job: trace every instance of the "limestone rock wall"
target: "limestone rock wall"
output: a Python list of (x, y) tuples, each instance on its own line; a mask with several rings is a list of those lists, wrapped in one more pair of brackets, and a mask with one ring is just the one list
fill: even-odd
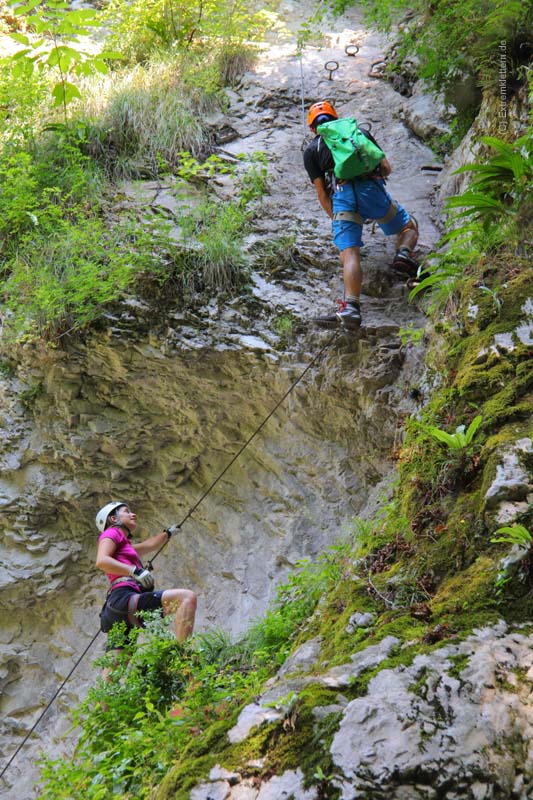
[[(393, 636), (354, 655), (350, 663), (324, 672), (317, 668), (321, 644), (317, 641), (311, 651), (308, 643), (293, 655), (268, 690), (242, 711), (237, 725), (227, 734), (231, 742), (244, 741), (252, 726), (286, 719), (288, 696), (315, 685), (338, 690), (334, 703), (314, 708), (314, 735), (317, 739), (328, 717), (337, 716), (340, 721), (330, 746), (333, 767), (327, 776), (328, 790), (337, 789), (342, 800), (486, 800), (500, 798), (527, 799), (533, 791), (533, 751), (531, 744), (533, 717), (529, 699), (533, 677), (533, 639), (527, 631), (508, 631), (503, 623), (477, 631), (461, 643), (452, 643), (430, 654), (416, 657), (411, 666), (382, 670), (370, 681), (366, 695), (349, 700), (349, 679), (384, 661), (399, 641)], [(319, 800), (323, 795), (319, 785), (305, 786), (301, 770), (288, 770), (260, 782), (249, 764), (231, 772), (215, 766), (206, 780), (191, 791), (193, 800), (230, 800), (292, 797), (296, 800)], [(156, 800), (165, 800), (172, 796), (171, 772), (156, 794)]]
[[(25, 730), (25, 724), (45, 703), (98, 627), (97, 613), (105, 595), (106, 580), (94, 567), (96, 541), (95, 510), (110, 498), (125, 499), (138, 511), (141, 538), (182, 519), (309, 363), (311, 352), (282, 359), (255, 350), (201, 348), (185, 352), (162, 341), (93, 335), (87, 342), (63, 351), (25, 351), (14, 377), (4, 379), (3, 430), (7, 432), (1, 457), (0, 524), (2, 531), (2, 569), (0, 573), (2, 721), (5, 749)], [(328, 349), (197, 509), (156, 562), (157, 585), (193, 587), (200, 596), (199, 626), (220, 625), (237, 635), (266, 608), (279, 582), (298, 559), (314, 556), (348, 529), (352, 516), (362, 509), (372, 489), (388, 472), (390, 451), (410, 402), (405, 391), (417, 366), (417, 352), (403, 349), (384, 333), (379, 351), (368, 341)], [(91, 680), (90, 660), (80, 673), (80, 681)], [(73, 684), (71, 698), (84, 688)]]
[[(229, 111), (210, 120), (214, 127), (230, 122), (238, 137), (224, 147), (229, 154), (265, 150), (269, 162), (270, 192), (255, 217), (249, 248), (292, 231), (298, 260), (278, 275), (253, 270), (248, 296), (228, 303), (221, 297), (192, 312), (169, 309), (165, 318), (137, 298), (124, 298), (119, 309), (108, 315), (108, 329), (77, 343), (64, 340), (57, 349), (23, 349), (4, 358), (0, 382), (0, 609), (3, 621), (0, 637), (0, 750), (9, 757), (98, 629), (98, 615), (107, 583), (94, 567), (96, 536), (93, 520), (98, 507), (115, 496), (132, 504), (139, 515), (139, 535), (149, 535), (183, 518), (327, 341), (328, 334), (313, 332), (308, 321), (318, 313), (332, 310), (343, 292), (338, 257), (331, 242), (331, 227), (301, 166), (301, 146), (307, 133), (300, 108), (327, 93), (340, 112), (368, 122), (394, 165), (388, 188), (420, 221), (422, 253), (431, 248), (439, 235), (428, 214), (435, 180), (421, 169), (434, 158), (430, 150), (406, 129), (401, 118), (401, 99), (386, 82), (368, 79), (370, 64), (384, 51), (381, 37), (365, 30), (355, 11), (322, 47), (308, 46), (302, 65), (295, 55), (295, 30), (307, 8), (293, 3), (287, 18), (291, 30), (282, 32), (229, 96)], [(402, 344), (401, 328), (415, 331), (425, 325), (421, 311), (408, 304), (405, 286), (387, 271), (395, 243), (368, 225), (363, 252), (363, 328), (359, 337), (332, 341), (303, 380), (195, 512), (155, 564), (158, 586), (189, 586), (200, 594), (198, 626), (221, 625), (236, 635), (267, 608), (277, 584), (300, 557), (313, 557), (347, 530), (354, 515), (373, 503), (401, 440), (403, 418), (417, 407), (409, 392), (421, 377), (423, 345)], [(9, 771), (3, 792), (20, 800), (35, 796), (36, 758), (42, 747), (49, 756), (69, 750), (73, 739), (58, 740), (70, 727), (67, 712), (94, 679), (93, 659), (102, 649), (101, 636)], [(276, 332), (275, 320), (287, 314), (296, 320), (293, 336), (285, 343)], [(340, 59), (335, 79), (324, 87), (324, 62)], [(343, 47), (356, 40), (362, 47), (356, 58), (347, 57)], [(139, 192), (149, 207), (150, 186)]]

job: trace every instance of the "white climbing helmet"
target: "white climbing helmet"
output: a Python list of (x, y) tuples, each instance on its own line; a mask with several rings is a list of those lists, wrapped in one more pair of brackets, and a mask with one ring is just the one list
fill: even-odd
[(97, 529), (101, 532), (103, 532), (105, 528), (106, 522), (109, 515), (113, 513), (117, 509), (122, 506), (127, 506), (128, 504), (123, 501), (113, 501), (103, 506), (98, 512), (95, 520)]

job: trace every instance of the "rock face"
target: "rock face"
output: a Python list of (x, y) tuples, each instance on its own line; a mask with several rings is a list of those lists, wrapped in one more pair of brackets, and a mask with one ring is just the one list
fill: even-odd
[[(302, 166), (301, 74), (292, 39), (274, 44), (230, 96), (228, 118), (238, 138), (224, 147), (230, 153), (265, 151), (269, 160), (270, 193), (257, 217), (249, 248), (294, 230), (298, 264), (278, 274), (254, 271), (251, 294), (226, 305), (222, 299), (192, 313), (170, 310), (164, 318), (146, 304), (126, 298), (120, 312), (109, 316), (108, 329), (56, 350), (23, 347), (0, 378), (0, 528), (1, 532), (0, 605), (3, 621), (0, 643), (1, 752), (9, 757), (95, 633), (107, 582), (95, 569), (95, 511), (111, 498), (125, 499), (137, 509), (142, 537), (187, 517), (187, 522), (156, 563), (157, 586), (188, 586), (200, 594), (198, 626), (220, 624), (236, 635), (268, 607), (276, 585), (299, 558), (312, 557), (344, 533), (390, 468), (390, 452), (399, 445), (403, 418), (416, 407), (408, 391), (421, 372), (422, 347), (401, 344), (400, 329), (423, 327), (423, 315), (407, 302), (404, 285), (386, 271), (395, 246), (377, 230), (365, 229), (363, 309), (364, 326), (358, 338), (311, 332), (308, 319), (333, 307), (342, 290), (338, 258), (331, 241), (330, 222), (322, 212)], [(368, 66), (383, 50), (380, 38), (362, 30), (357, 17), (326, 49), (307, 48), (303, 59), (305, 103), (324, 95), (323, 65), (356, 36), (363, 46), (357, 58), (344, 57), (327, 93), (340, 112), (367, 121), (395, 167), (388, 188), (420, 221), (422, 251), (432, 247), (438, 234), (427, 215), (434, 180), (419, 169), (433, 158), (430, 150), (408, 133), (400, 118), (401, 99), (389, 85), (367, 79)], [(95, 676), (90, 660), (103, 649), (100, 639), (5, 776), (4, 797), (31, 798), (35, 793), (35, 758), (42, 746), (51, 755), (69, 746), (54, 740), (70, 726), (65, 714)], [(190, 510), (312, 361), (311, 369), (189, 518)], [(276, 332), (275, 319), (290, 314), (297, 322), (288, 343)], [(273, 784), (260, 800), (297, 791)], [(300, 777), (291, 775), (282, 786), (293, 787)]]
[[(531, 745), (533, 714), (528, 700), (533, 676), (532, 637), (517, 633), (507, 634), (503, 624), (496, 628), (480, 631), (459, 645), (449, 645), (430, 655), (416, 658), (411, 667), (400, 670), (383, 670), (369, 683), (367, 695), (348, 704), (331, 748), (333, 759), (339, 770), (338, 782), (343, 800), (369, 796), (388, 798), (460, 798), (530, 797), (533, 790), (533, 749)], [(517, 670), (528, 670), (525, 682), (517, 678)], [(456, 669), (462, 658), (468, 662), (463, 670)]]
[[(332, 713), (341, 718), (330, 747), (333, 769), (328, 778), (344, 800), (428, 800), (475, 800), (506, 797), (527, 800), (533, 794), (533, 712), (529, 701), (533, 680), (533, 635), (518, 631), (510, 632), (503, 622), (476, 632), (461, 643), (450, 643), (428, 655), (417, 656), (410, 666), (382, 670), (370, 681), (365, 695), (349, 701), (341, 694), (349, 688), (349, 681), (330, 683), (333, 670), (317, 675), (318, 646), (293, 655), (292, 666), (299, 674), (279, 676), (256, 703), (244, 709), (236, 726), (227, 735), (231, 742), (243, 741), (255, 727), (286, 717), (288, 696), (314, 684), (333, 685), (339, 690), (335, 706), (314, 709), (317, 728)], [(305, 790), (297, 773), (289, 771), (262, 782), (250, 780), (237, 769), (229, 774), (217, 767), (190, 795), (198, 800), (276, 797), (313, 798), (320, 796), (312, 785)], [(400, 642), (388, 636), (383, 641), (356, 653), (349, 664), (334, 669), (336, 674), (356, 675), (379, 664)], [(278, 794), (271, 794), (275, 784)]]
[(239, 782), (233, 788), (228, 780), (214, 780), (193, 789), (190, 795), (190, 800), (318, 800), (318, 791), (314, 788), (304, 790), (303, 785), (303, 773), (299, 770), (288, 770), (280, 776), (274, 776), (268, 781), (264, 782), (260, 789), (256, 788), (251, 780), (243, 779), (238, 774), (233, 777)]
[(505, 501), (525, 501), (533, 490), (533, 486), (531, 482), (531, 471), (526, 467), (533, 462), (533, 443), (529, 437), (525, 437), (508, 446), (502, 454), (502, 463), (497, 465), (496, 474), (494, 480), (486, 492), (485, 499), (486, 508), (493, 508)]

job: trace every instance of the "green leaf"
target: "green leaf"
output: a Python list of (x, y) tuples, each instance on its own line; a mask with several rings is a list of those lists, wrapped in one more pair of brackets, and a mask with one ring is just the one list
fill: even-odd
[(54, 106), (68, 105), (74, 98), (81, 99), (81, 94), (76, 86), (66, 81), (58, 83), (51, 92), (54, 99)]
[(491, 542), (498, 543), (517, 544), (525, 547), (530, 546), (533, 542), (533, 538), (528, 529), (524, 525), (516, 524), (511, 526), (502, 526), (495, 531), (496, 536), (491, 537)]
[(50, 67), (54, 67), (58, 65), (60, 57), (60, 48), (54, 48), (50, 53), (47, 60), (46, 59), (46, 64)]
[(489, 208), (498, 210), (506, 208), (502, 204), (500, 200), (481, 194), (472, 192), (468, 192), (456, 197), (451, 197), (446, 200), (446, 208), (460, 208), (465, 207), (472, 208), (473, 210)]
[(98, 59), (115, 60), (125, 60), (126, 57), (118, 51), (106, 50), (98, 54)]
[(62, 73), (67, 73), (69, 70), (73, 60), (69, 53), (62, 53), (60, 56), (58, 65)]
[(96, 71), (102, 74), (106, 74), (109, 72), (109, 68), (105, 62), (96, 58), (91, 60), (90, 64)]
[(76, 74), (86, 76), (86, 77), (91, 75), (93, 71), (89, 62), (84, 62), (77, 65), (76, 70)]
[(439, 271), (434, 273), (426, 278), (419, 284), (413, 288), (410, 292), (409, 297), (409, 301), (411, 301), (421, 292), (435, 285), (441, 283), (445, 279), (451, 276), (447, 273)]
[(443, 443), (448, 445), (452, 449), (457, 449), (457, 440), (454, 434), (450, 434), (440, 429), (433, 426), (427, 426), (426, 431), (432, 436), (439, 441)]
[(31, 49), (23, 49), (25, 50), (20, 50), (15, 53), (12, 57), (12, 61), (16, 61), (20, 59), (25, 59), (25, 58), (28, 54), (32, 52)]
[(474, 436), (482, 421), (482, 416), (478, 414), (470, 424), (466, 432), (465, 436), (466, 440), (466, 444), (469, 444), (472, 440)]
[(510, 155), (514, 152), (514, 145), (507, 143), (496, 137), (490, 136), (483, 136), (479, 138), (481, 142), (490, 146), (498, 152), (503, 153)]
[(85, 24), (90, 21), (95, 19), (97, 15), (97, 11), (94, 9), (89, 9), (88, 8), (84, 9), (71, 10), (68, 14), (68, 18), (72, 23), (77, 24)]
[(27, 46), (30, 46), (30, 41), (28, 37), (22, 34), (18, 33), (12, 33), (8, 35), (10, 36), (10, 38), (19, 43), (23, 44)]
[[(30, 0), (30, 2), (26, 3), (15, 8), (14, 11), (15, 15), (26, 15), (30, 11), (37, 7), (41, 2), (41, 0)], [(18, 0), (9, 0), (9, 5), (15, 5)]]
[(13, 67), (12, 72), (13, 77), (17, 78), (22, 76), (28, 67), (32, 73), (34, 66), (34, 62), (30, 59), (24, 59), (26, 60), (21, 60), (15, 63)]

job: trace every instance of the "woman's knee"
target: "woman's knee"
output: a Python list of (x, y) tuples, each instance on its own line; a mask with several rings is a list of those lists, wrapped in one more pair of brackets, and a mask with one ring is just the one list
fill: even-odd
[(162, 602), (164, 613), (171, 613), (176, 611), (181, 606), (185, 605), (190, 609), (195, 611), (197, 606), (197, 596), (194, 591), (185, 589), (172, 589), (170, 590), (164, 590), (162, 597)]
[(185, 597), (183, 601), (189, 606), (189, 608), (195, 611), (197, 606), (197, 596), (195, 592), (191, 590), (185, 590)]

